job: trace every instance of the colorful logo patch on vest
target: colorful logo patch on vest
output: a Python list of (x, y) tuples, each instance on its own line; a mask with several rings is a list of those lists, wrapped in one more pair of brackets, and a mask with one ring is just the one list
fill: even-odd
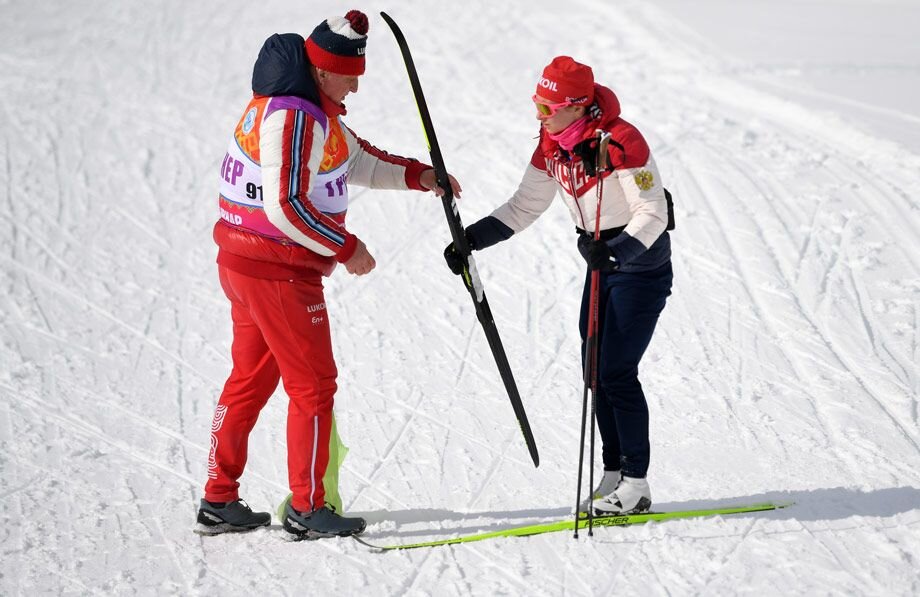
[(319, 168), (319, 172), (329, 172), (334, 170), (347, 161), (348, 157), (348, 149), (346, 140), (338, 118), (329, 120), (329, 126), (328, 137), (324, 146), (324, 155)]
[(253, 107), (245, 114), (242, 130), (244, 134), (248, 135), (254, 128), (258, 111), (257, 107)]
[(634, 179), (636, 184), (640, 190), (647, 191), (654, 186), (654, 177), (652, 173), (646, 170), (642, 170), (635, 174)]

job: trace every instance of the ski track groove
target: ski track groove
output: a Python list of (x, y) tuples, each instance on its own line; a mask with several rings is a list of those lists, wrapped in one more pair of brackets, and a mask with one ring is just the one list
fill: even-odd
[(454, 386), (459, 388), (460, 382), (466, 370), (467, 363), (469, 360), (473, 336), (479, 323), (478, 319), (467, 328), (465, 341), (463, 351), (458, 360), (459, 366), (454, 381)]
[[(849, 280), (854, 292), (855, 303), (857, 307), (863, 329), (872, 346), (874, 355), (878, 357), (880, 361), (890, 363), (888, 370), (897, 381), (894, 385), (899, 385), (905, 393), (909, 393), (910, 371), (897, 357), (895, 352), (889, 349), (889, 344), (883, 326), (879, 325), (871, 313), (871, 302), (864, 284), (854, 273), (851, 267), (847, 271)], [(898, 372), (894, 371), (893, 367), (897, 367)]]
[[(51, 469), (41, 468), (37, 464), (31, 463), (30, 465), (39, 470), (45, 475), (58, 481), (61, 486), (76, 486), (85, 492), (79, 495), (96, 495), (99, 503), (105, 503), (110, 496), (107, 494), (103, 494), (101, 489), (79, 477), (75, 477), (71, 475), (58, 474), (55, 470)], [(102, 595), (103, 593), (96, 589), (91, 589), (85, 585), (78, 579), (67, 574), (63, 569), (63, 565), (61, 561), (55, 557), (51, 556), (46, 559), (51, 562), (57, 565), (58, 569), (46, 568), (53, 574), (80, 586), (88, 593)], [(126, 534), (122, 533), (121, 540), (121, 545), (126, 546), (130, 544)], [(24, 554), (24, 545), (20, 544), (20, 552)], [(43, 545), (40, 550), (46, 549)], [(139, 499), (135, 493), (135, 499)]]
[[(183, 446), (183, 456), (185, 447), (190, 447), (205, 455), (209, 452), (210, 448), (190, 440), (186, 437), (171, 430), (148, 418), (139, 415), (131, 409), (122, 406), (119, 402), (107, 399), (105, 394), (97, 394), (71, 381), (59, 377), (51, 372), (51, 376), (67, 386), (70, 393), (81, 395), (90, 400), (96, 408), (102, 407), (117, 411), (124, 417), (131, 419), (132, 424), (138, 425), (165, 437)], [(270, 478), (261, 474), (253, 467), (249, 467), (246, 472), (247, 478), (260, 481), (269, 486), (284, 490), (285, 486), (279, 484)], [(187, 469), (190, 475), (192, 469), (191, 464), (186, 457)], [(5, 387), (13, 389), (3, 383), (0, 387)]]
[(117, 317), (94, 302), (50, 279), (35, 270), (3, 256), (4, 261), (23, 271), (37, 281), (48, 287), (54, 292), (88, 308), (92, 311), (134, 335), (144, 343), (152, 347), (188, 370), (197, 375), (203, 380), (214, 386), (220, 385), (220, 382), (210, 378), (200, 371), (190, 363), (186, 361), (156, 341)]
[[(595, 592), (592, 594), (606, 596), (608, 595), (612, 596), (616, 594), (615, 586), (621, 581), (624, 569), (629, 563), (627, 558), (619, 558), (614, 561), (609, 579), (605, 587), (599, 592)], [(624, 543), (617, 542), (612, 544), (617, 547), (622, 547)], [(587, 595), (592, 593), (587, 587), (583, 594)], [(576, 574), (574, 576), (580, 579), (580, 575)], [(581, 581), (583, 585), (585, 581)]]
[[(485, 565), (501, 575), (512, 585), (517, 586), (521, 595), (529, 594), (533, 594), (535, 588), (522, 577), (518, 574), (512, 573), (511, 570), (513, 563), (512, 558), (503, 557), (495, 553), (497, 549), (490, 549), (491, 553), (483, 553), (488, 550), (481, 546), (470, 546), (472, 555), (480, 559)], [(542, 582), (548, 583), (552, 583), (559, 587), (559, 583), (553, 579), (547, 578)], [(524, 537), (510, 537), (505, 540), (518, 539), (528, 539)], [(497, 565), (499, 561), (505, 564), (504, 566)], [(494, 589), (498, 594), (498, 588)], [(539, 589), (545, 589), (543, 586)]]
[[(31, 488), (43, 476), (39, 474), (32, 476), (29, 480), (22, 484), (17, 485), (7, 489), (0, 494), (0, 499), (5, 499), (18, 493)], [(8, 437), (14, 437), (11, 433)], [(20, 516), (22, 513), (20, 510)]]
[[(872, 384), (865, 380), (858, 367), (853, 366), (826, 333), (816, 322), (814, 317), (802, 304), (796, 293), (790, 293), (792, 299), (799, 314), (817, 334), (821, 341), (841, 367), (850, 374), (866, 395), (871, 398), (882, 413), (887, 417), (894, 427), (908, 443), (912, 445), (916, 452), (920, 455), (920, 445), (903, 426), (872, 388)], [(850, 229), (849, 225), (852, 220), (848, 217), (841, 233), (841, 241), (837, 251), (833, 251), (834, 255), (833, 264), (829, 269), (822, 282), (822, 296), (826, 299), (826, 282), (841, 263), (839, 255), (846, 252), (849, 244), (845, 237), (846, 231)], [(775, 269), (781, 276), (785, 286), (789, 286), (790, 282), (782, 273), (778, 258), (762, 233), (762, 228), (758, 226), (757, 231), (764, 245), (769, 249), (767, 253), (773, 262)], [(730, 158), (735, 165), (737, 171), (749, 176), (738, 163), (737, 158)], [(860, 310), (861, 322), (871, 330), (871, 326), (866, 320), (864, 311)], [(756, 219), (745, 201), (741, 203), (752, 220)], [(847, 267), (850, 278), (855, 280), (852, 268)], [(870, 340), (874, 337), (870, 334)], [(751, 182), (756, 182), (750, 178)], [(856, 293), (858, 299), (858, 289)]]
[[(228, 585), (236, 588), (240, 590), (240, 594), (245, 594), (245, 587), (233, 577), (223, 573), (215, 566), (206, 566), (206, 557), (209, 551), (205, 546), (209, 539), (214, 539), (213, 537), (195, 536), (198, 537), (198, 550), (195, 550), (192, 557), (199, 566), (198, 585), (205, 577), (201, 574), (212, 575), (222, 580)], [(192, 554), (192, 550), (190, 547), (187, 553)], [(220, 556), (226, 555), (225, 553), (214, 554)]]
[[(411, 575), (407, 579), (402, 582), (400, 586), (401, 590), (393, 592), (395, 594), (406, 595), (413, 588), (421, 573), (425, 568), (429, 560), (437, 551), (433, 549), (429, 549), (422, 558), (420, 563), (416, 566), (413, 565)], [(452, 546), (445, 546), (449, 549), (452, 549)]]
[[(568, 589), (566, 579), (575, 580), (573, 581), (582, 587), (580, 594), (585, 595), (592, 595), (592, 586), (584, 580), (581, 575), (577, 573), (577, 569), (573, 569), (568, 561), (559, 553), (563, 550), (550, 549), (543, 552), (553, 557), (558, 563), (558, 569), (565, 571), (564, 579), (559, 583), (564, 589)], [(593, 594), (603, 596), (616, 594), (609, 586), (610, 591), (606, 589), (600, 592), (594, 592)], [(615, 582), (616, 572), (610, 574), (611, 585)], [(569, 536), (568, 541), (576, 541), (573, 537)], [(613, 563), (612, 568), (616, 568), (616, 562)]]
[[(37, 248), (41, 250), (45, 257), (58, 266), (62, 271), (66, 273), (71, 271), (76, 268), (69, 264), (56, 254), (53, 249), (28, 227), (25, 223), (10, 212), (8, 213), (0, 214), (1, 217), (9, 222), (14, 231), (14, 235), (19, 234), (33, 243)], [(13, 242), (14, 253), (6, 258), (17, 263), (19, 262), (15, 254), (15, 249), (18, 243)]]
[(819, 228), (818, 223), (819, 217), (824, 211), (824, 206), (827, 201), (826, 197), (822, 196), (818, 201), (814, 208), (807, 226), (808, 231), (805, 239), (798, 253), (793, 275), (791, 276), (796, 288), (802, 284), (802, 267), (806, 262), (814, 240), (815, 235)]
[[(455, 433), (459, 436), (483, 448), (487, 451), (497, 455), (502, 455), (492, 445), (479, 437), (456, 429), (439, 419), (429, 414), (419, 410), (413, 411), (413, 407), (396, 398), (386, 395), (375, 388), (356, 382), (355, 384), (366, 392), (375, 394), (392, 404), (411, 412), (415, 412), (423, 418), (450, 432)], [(533, 464), (513, 457), (503, 456), (512, 462), (518, 465), (531, 465)]]
[(115, 448), (117, 452), (150, 467), (158, 469), (185, 482), (193, 487), (197, 487), (198, 482), (189, 476), (180, 473), (161, 463), (134, 450), (131, 446), (120, 440), (110, 438), (110, 436), (94, 426), (74, 416), (65, 415), (49, 409), (48, 405), (21, 393), (19, 399), (29, 406), (36, 412), (43, 414), (35, 420), (48, 419), (57, 422), (61, 429), (69, 431), (81, 436), (94, 438), (109, 446)]
[[(913, 219), (908, 217), (894, 217), (888, 214), (895, 214), (916, 213), (920, 206), (912, 200), (909, 192), (898, 183), (893, 182), (887, 174), (878, 171), (874, 165), (867, 165), (868, 175), (864, 180), (860, 180), (860, 188), (867, 186), (873, 200), (881, 199), (886, 202), (887, 206), (873, 210), (871, 217), (880, 219), (883, 230), (890, 231), (889, 237), (896, 238), (905, 238), (909, 247), (920, 240), (920, 235), (915, 227), (910, 225)], [(914, 253), (909, 251), (901, 251), (898, 256), (908, 261), (915, 276), (920, 269), (920, 261)], [(905, 184), (916, 184), (908, 179)], [(900, 199), (905, 204), (895, 204)], [(840, 169), (835, 172), (847, 172)], [(885, 187), (880, 180), (885, 180)]]
[(505, 449), (499, 452), (496, 457), (491, 459), (488, 470), (479, 487), (471, 497), (467, 506), (467, 511), (471, 511), (483, 494), (493, 478), (505, 461), (505, 454), (513, 436), (518, 433), (518, 429), (515, 428), (511, 434), (506, 434), (503, 442), (501, 442)]
[[(718, 231), (722, 239), (722, 245), (727, 249), (726, 254), (733, 263), (735, 267), (733, 271), (740, 272), (739, 281), (753, 308), (758, 315), (758, 320), (763, 322), (768, 336), (771, 340), (781, 337), (770, 323), (772, 319), (768, 317), (756, 295), (752, 290), (752, 286), (738, 260), (739, 253), (725, 231), (731, 228), (726, 228), (720, 217), (719, 212), (709, 199), (710, 195), (693, 173), (694, 168), (687, 168), (688, 177), (684, 182), (691, 185), (697, 189), (697, 195), (702, 197), (707, 208), (716, 222)], [(811, 407), (822, 434), (825, 446), (833, 447), (841, 462), (850, 462), (840, 455), (823, 420), (819, 415), (814, 401), (809, 398), (808, 402)], [(779, 343), (788, 367), (792, 369), (798, 379), (802, 379), (802, 375), (788, 351)]]
[[(193, 591), (193, 584), (186, 572), (186, 568), (181, 561), (176, 551), (176, 548), (172, 541), (171, 542), (163, 528), (161, 519), (157, 517), (153, 517), (155, 527), (160, 537), (172, 563), (173, 567), (184, 585), (186, 594), (191, 594)], [(170, 578), (176, 578), (176, 575), (170, 575)]]
[[(893, 213), (903, 213), (904, 211), (916, 210), (917, 206), (910, 202), (909, 197), (904, 190), (890, 182), (894, 193), (909, 203), (906, 210), (902, 206), (892, 205), (891, 193), (886, 193), (881, 183), (876, 181), (883, 176), (876, 172), (870, 172), (871, 176), (866, 176), (861, 184), (877, 191), (873, 194), (873, 198), (879, 197), (884, 200), (888, 200), (891, 209), (876, 209), (869, 220), (870, 225), (873, 218), (879, 218), (883, 230), (896, 230), (903, 225), (908, 218), (891, 218), (886, 214)], [(920, 265), (910, 251), (901, 251), (898, 256), (908, 259), (911, 266), (910, 274), (917, 276), (920, 271)], [(908, 372), (911, 368), (896, 359), (890, 350), (889, 355), (902, 370), (905, 377), (901, 378), (906, 382), (909, 377)], [(874, 319), (867, 317), (867, 325), (872, 330), (876, 330), (880, 334), (885, 334), (885, 328), (877, 324)], [(851, 267), (850, 273), (854, 283), (854, 288), (865, 296), (869, 295), (864, 289), (864, 284), (856, 284), (857, 279)], [(834, 170), (836, 174), (842, 177), (848, 173), (843, 168)], [(903, 236), (910, 237), (914, 231), (910, 231), (905, 234), (888, 234), (894, 237)], [(884, 345), (890, 344), (890, 339), (883, 338)], [(871, 309), (867, 310), (863, 308), (862, 313), (871, 313)], [(859, 303), (860, 306), (870, 301), (864, 300)], [(861, 298), (858, 294), (856, 298)], [(912, 362), (916, 362), (915, 358)]]
[[(487, 380), (493, 375), (500, 380), (500, 376), (496, 368), (494, 373), (488, 372), (473, 359), (469, 358), (471, 353), (472, 344), (474, 340), (477, 330), (481, 330), (481, 326), (474, 313), (473, 322), (466, 332), (466, 341), (463, 351), (459, 351), (448, 341), (441, 346), (454, 356), (456, 361), (460, 363), (458, 371), (455, 380), (454, 387), (459, 387), (459, 382), (468, 369), (480, 377)], [(453, 333), (457, 331), (455, 327), (451, 326), (447, 328)], [(483, 334), (483, 341), (488, 342)], [(491, 353), (489, 353), (487, 358), (491, 359)]]
[[(791, 297), (798, 313), (805, 321), (824, 347), (844, 371), (848, 373), (866, 394), (870, 396), (899, 432), (920, 453), (920, 448), (874, 394), (857, 372), (850, 368), (827, 336), (816, 324), (811, 316), (801, 304), (794, 292)], [(813, 399), (808, 399), (821, 426), (828, 445), (837, 454), (838, 460), (849, 468), (858, 479), (858, 472), (850, 458), (842, 456), (836, 441), (831, 441), (830, 429), (819, 414), (817, 402)], [(775, 338), (781, 337), (770, 323), (769, 310), (765, 309), (749, 281), (745, 281), (744, 287), (760, 317), (770, 331), (770, 335)], [(730, 227), (726, 227), (720, 215), (709, 199), (710, 194), (704, 191), (703, 196), (721, 231), (730, 230)], [(731, 255), (743, 277), (745, 270), (741, 268), (734, 256), (739, 254), (734, 245), (723, 232), (723, 237)], [(742, 207), (746, 212), (747, 217), (752, 219), (759, 237), (765, 242), (762, 230), (751, 213), (747, 202), (741, 202)], [(794, 369), (797, 379), (807, 379), (794, 359), (790, 359), (787, 352), (787, 358)], [(782, 276), (782, 270), (778, 267), (776, 254), (769, 250), (764, 253), (769, 256), (777, 272)], [(734, 160), (730, 160), (734, 170), (743, 170), (736, 165)], [(826, 297), (826, 284), (820, 289)], [(841, 445), (846, 445), (845, 438), (841, 438)], [(840, 261), (835, 257), (834, 268)], [(705, 144), (707, 150), (712, 151), (712, 147)], [(765, 246), (769, 247), (769, 243), (764, 242)], [(788, 285), (788, 280), (781, 280)], [(825, 278), (831, 276), (829, 271)]]
[[(871, 384), (865, 381), (858, 371), (853, 368), (848, 368), (846, 360), (838, 349), (832, 345), (826, 333), (822, 332), (814, 323), (806, 310), (798, 305), (800, 311), (813, 325), (815, 330), (819, 332), (825, 344), (848, 373), (856, 378), (857, 382), (870, 397), (876, 402), (878, 406), (894, 424), (902, 436), (918, 450), (917, 444), (908, 431), (901, 426), (893, 415), (878, 397), (870, 388)], [(891, 193), (883, 191), (877, 183), (871, 183), (879, 193), (876, 194), (891, 202)], [(829, 269), (833, 270), (839, 263), (838, 254), (843, 251), (833, 251), (833, 260)], [(826, 284), (831, 275), (827, 274), (822, 285), (822, 299), (826, 298)], [(830, 154), (840, 157), (842, 161), (848, 161), (842, 152), (829, 151)], [(901, 197), (905, 197), (905, 193), (898, 187), (894, 187), (895, 192)], [(876, 172), (875, 176), (865, 177), (870, 181), (878, 180), (879, 176)], [(899, 210), (894, 211), (878, 210), (884, 213), (899, 213), (904, 210)], [(871, 324), (865, 323), (871, 330)], [(825, 140), (818, 138), (818, 142)], [(914, 263), (914, 272), (917, 267)], [(909, 258), (913, 261), (912, 254)], [(859, 183), (863, 183), (862, 178)]]
[[(920, 310), (915, 302), (912, 308), (914, 316), (914, 322), (911, 346), (911, 353), (913, 362), (920, 362), (920, 354), (918, 354), (918, 333), (920, 333)], [(918, 402), (920, 395), (920, 377), (916, 373), (916, 369), (912, 369), (912, 406), (911, 411), (913, 424), (918, 425)]]
[(649, 542), (642, 542), (636, 546), (636, 550), (642, 555), (648, 568), (652, 573), (657, 583), (657, 589), (660, 589), (666, 595), (671, 595), (671, 593), (658, 570), (658, 566), (654, 554), (650, 553), (647, 549)]
[(47, 468), (42, 465), (30, 462), (24, 464), (38, 471), (34, 479), (41, 479), (47, 476), (53, 480), (61, 484), (61, 486), (74, 485), (86, 489), (88, 494), (97, 496), (101, 504), (104, 503), (109, 496), (102, 493), (102, 489), (98, 488), (89, 482), (76, 477), (65, 477), (63, 473), (59, 472), (53, 468)]
[[(173, 365), (175, 372), (175, 401), (177, 422), (180, 435), (184, 435), (186, 427), (185, 422), (184, 377), (182, 365), (175, 363)], [(179, 314), (179, 310), (175, 305), (171, 305), (173, 315), (174, 327), (173, 333), (178, 339), (176, 346), (176, 356), (185, 362), (182, 349), (185, 337)], [(192, 474), (192, 466), (185, 448), (180, 444), (179, 451), (185, 465), (186, 472), (190, 475)]]
[(368, 481), (357, 490), (349, 502), (351, 508), (364, 492), (373, 482), (382, 468), (386, 464), (396, 447), (405, 435), (407, 430), (416, 417), (424, 399), (424, 393), (413, 388), (410, 391), (410, 395), (417, 392), (418, 398), (414, 406), (409, 409), (409, 413), (398, 431), (377, 461), (373, 468), (367, 476)]
[(55, 332), (46, 313), (44, 308), (42, 307), (41, 300), (33, 287), (31, 280), (27, 276), (24, 282), (27, 290), (32, 299), (32, 303), (41, 318), (42, 322), (50, 333), (54, 334)]
[(740, 536), (736, 534), (731, 535), (734, 539), (733, 545), (729, 551), (723, 555), (717, 568), (708, 574), (699, 590), (701, 594), (711, 593), (710, 586), (716, 580), (722, 578), (722, 573), (731, 559), (738, 553), (742, 545), (750, 534), (753, 528), (757, 525), (758, 519), (754, 516), (746, 525)]
[[(13, 580), (12, 585), (15, 590), (21, 591), (23, 568), (18, 561), (25, 553), (25, 537), (21, 527), (12, 525), (12, 533), (16, 548), (11, 554), (9, 550), (4, 550), (8, 571), (12, 572)], [(23, 496), (19, 493), (34, 486), (38, 480), (42, 478), (41, 472), (32, 476), (26, 482), (5, 490), (0, 496), (0, 501), (6, 501), (9, 497), (14, 505), (14, 511), (18, 521), (25, 520), (25, 510), (23, 506)], [(5, 414), (7, 432), (6, 437), (15, 438), (13, 422), (13, 412), (11, 404), (4, 401), (3, 405)], [(22, 477), (18, 474), (21, 470), (18, 466), (11, 466), (10, 482), (15, 483)], [(23, 555), (17, 557), (18, 553)]]
[[(834, 560), (840, 570), (859, 570), (859, 564), (847, 566), (833, 549), (821, 538), (806, 525), (802, 521), (798, 521), (800, 527), (803, 532), (813, 539), (815, 544), (817, 545)], [(821, 529), (822, 533), (826, 532), (832, 536), (836, 535), (831, 529)], [(861, 581), (864, 579), (860, 578), (857, 580)], [(867, 594), (861, 591), (860, 591), (861, 594)], [(863, 587), (864, 592), (867, 587)]]
[[(10, 223), (11, 226), (15, 231), (17, 218), (14, 217), (15, 205), (13, 198), (13, 167), (11, 161), (11, 143), (8, 138), (4, 138), (4, 149), (3, 156), (6, 204), (8, 205), (8, 213), (4, 214), (3, 220)], [(12, 116), (5, 102), (3, 108), (6, 115), (3, 122), (10, 123), (14, 123), (18, 120)], [(15, 249), (15, 242), (13, 246)]]
[[(391, 503), (408, 509), (411, 507), (408, 504), (390, 492), (380, 488), (379, 486), (374, 486), (373, 490), (391, 501)], [(342, 469), (346, 470), (362, 482), (365, 487), (371, 486), (371, 481), (369, 477), (364, 475), (347, 464), (343, 464)], [(351, 500), (350, 505), (355, 500)]]

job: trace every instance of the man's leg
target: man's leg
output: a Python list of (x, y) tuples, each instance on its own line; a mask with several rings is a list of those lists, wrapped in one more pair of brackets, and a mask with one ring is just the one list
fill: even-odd
[(333, 402), (337, 372), (332, 351), (330, 330), (323, 292), (321, 275), (307, 280), (283, 281), (270, 281), (273, 289), (254, 310), (255, 317), (269, 347), (277, 362), (286, 392), (290, 398), (287, 429), (289, 481), (293, 495), (291, 504), (295, 510), (309, 512), (323, 507), (325, 494), (323, 479), (328, 463)]
[(279, 380), (279, 369), (243, 297), (252, 291), (251, 285), (265, 282), (233, 273), (219, 266), (220, 283), (231, 304), (231, 315), (233, 322), (233, 343), (231, 349), (233, 368), (218, 402), (212, 423), (208, 469), (208, 480), (205, 487), (205, 499), (210, 502), (228, 502), (238, 499), (239, 478), (244, 470), (248, 453), (248, 438), (261, 410), (276, 388)]

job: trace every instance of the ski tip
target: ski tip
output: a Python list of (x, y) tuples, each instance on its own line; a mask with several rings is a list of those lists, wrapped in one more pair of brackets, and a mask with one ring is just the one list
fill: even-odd
[(385, 12), (381, 11), (380, 14), (381, 16), (398, 40), (402, 37), (402, 33), (400, 29), (392, 17), (391, 17)]

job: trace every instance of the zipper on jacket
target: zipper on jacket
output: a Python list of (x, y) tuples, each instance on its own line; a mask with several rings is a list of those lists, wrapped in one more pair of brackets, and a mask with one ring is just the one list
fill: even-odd
[(587, 230), (585, 219), (582, 207), (577, 196), (577, 192), (575, 188), (573, 161), (572, 157), (569, 155), (568, 162), (568, 167), (570, 190), (571, 188), (573, 199), (577, 206), (583, 229)]

